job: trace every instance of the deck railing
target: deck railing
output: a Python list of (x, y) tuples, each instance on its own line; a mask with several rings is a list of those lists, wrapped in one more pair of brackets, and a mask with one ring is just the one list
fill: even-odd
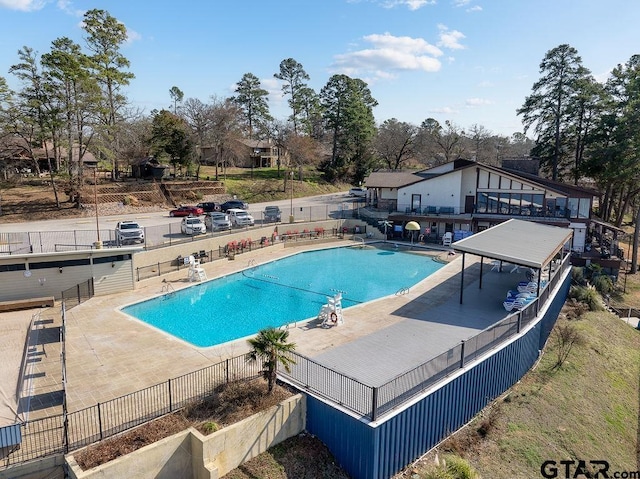
[(421, 393), (439, 381), (465, 366), (468, 362), (478, 358), (518, 334), (529, 324), (535, 320), (540, 309), (550, 299), (550, 294), (570, 266), (570, 258), (567, 256), (537, 299), (518, 311), (436, 357), (430, 359), (417, 367), (394, 378), (383, 385), (375, 387), (364, 384), (354, 379), (325, 367), (301, 355), (293, 355), (296, 364), (289, 373), (280, 371), (284, 378), (306, 390), (330, 400), (367, 419), (376, 420), (382, 415), (400, 406), (413, 397)]

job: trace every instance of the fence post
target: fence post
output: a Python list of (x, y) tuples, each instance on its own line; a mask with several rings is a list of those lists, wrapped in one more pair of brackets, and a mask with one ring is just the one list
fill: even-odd
[(77, 296), (78, 304), (82, 303), (81, 302), (81, 297), (80, 284), (77, 284), (76, 286), (77, 292)]
[(225, 362), (226, 362), (225, 371), (226, 369), (226, 383), (229, 383), (229, 359), (227, 358)]
[(169, 403), (169, 412), (173, 412), (172, 403), (172, 396), (171, 379), (168, 379), (168, 385)]
[(520, 311), (518, 312), (517, 327), (517, 333), (519, 334), (521, 330), (521, 322), (522, 312)]
[(377, 387), (373, 387), (372, 392), (372, 407), (371, 420), (374, 421), (377, 419), (377, 407), (378, 389)]
[(158, 276), (161, 276), (160, 266), (160, 262), (157, 263), (158, 272)]
[(460, 364), (460, 368), (463, 368), (464, 366), (464, 358), (465, 346), (465, 342), (463, 339), (461, 342), (461, 351)]
[(98, 401), (97, 407), (98, 411), (98, 421), (100, 440), (104, 439), (103, 438), (102, 422), (101, 413), (101, 405)]

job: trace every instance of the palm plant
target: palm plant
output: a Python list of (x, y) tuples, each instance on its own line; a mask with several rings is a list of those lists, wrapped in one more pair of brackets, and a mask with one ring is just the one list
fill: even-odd
[(295, 364), (295, 361), (287, 354), (295, 349), (296, 344), (287, 342), (289, 334), (288, 331), (270, 327), (260, 331), (256, 336), (247, 340), (252, 349), (246, 356), (247, 361), (255, 361), (259, 359), (263, 361), (263, 369), (262, 373), (264, 378), (268, 383), (268, 393), (271, 394), (275, 385), (277, 374), (277, 369), (279, 362), (289, 373), (291, 364)]

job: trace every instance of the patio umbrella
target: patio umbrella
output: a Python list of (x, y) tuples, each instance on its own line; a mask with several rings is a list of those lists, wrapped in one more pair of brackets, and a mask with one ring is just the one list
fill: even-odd
[(420, 226), (417, 222), (413, 221), (409, 221), (405, 226), (405, 230), (411, 231), (411, 245), (413, 245), (413, 241), (414, 231), (418, 231), (420, 230)]

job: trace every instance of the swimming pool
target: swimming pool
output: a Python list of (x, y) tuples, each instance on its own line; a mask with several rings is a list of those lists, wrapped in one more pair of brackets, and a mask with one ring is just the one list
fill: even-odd
[(252, 335), (269, 326), (277, 327), (317, 316), (327, 297), (341, 292), (343, 308), (380, 298), (413, 286), (443, 266), (427, 255), (385, 250), (368, 246), (364, 248), (335, 248), (297, 253), (282, 259), (252, 267), (246, 270), (122, 308), (123, 312), (196, 346), (207, 347)]

